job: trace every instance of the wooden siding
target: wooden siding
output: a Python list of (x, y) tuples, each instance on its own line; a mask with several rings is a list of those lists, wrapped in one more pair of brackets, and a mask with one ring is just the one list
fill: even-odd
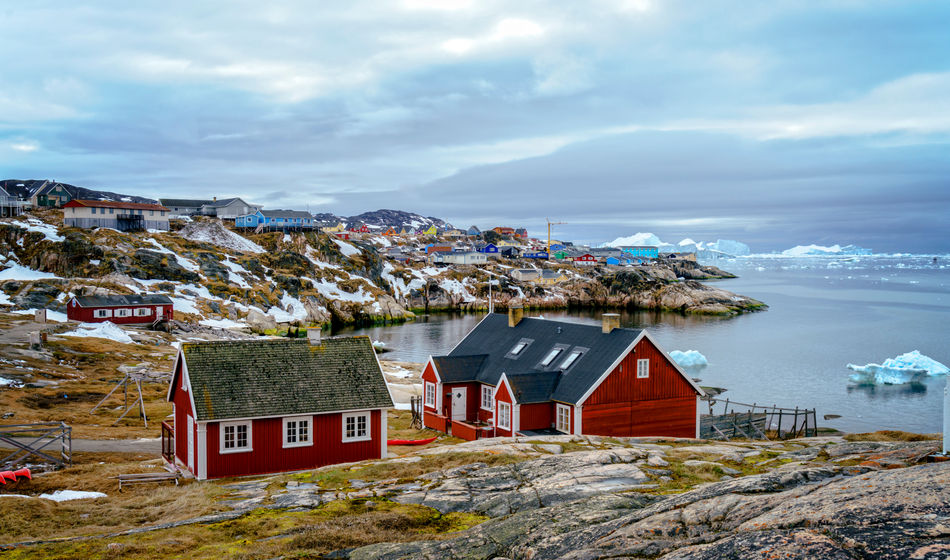
[(425, 404), (425, 382), (429, 382), (436, 385), (436, 403), (438, 403), (438, 394), (440, 389), (436, 375), (433, 369), (432, 361), (430, 360), (426, 365), (421, 376), (423, 383), (423, 398), (424, 408), (429, 411), (436, 412), (436, 407), (434, 403), (432, 406)]
[[(187, 464), (188, 451), (187, 450), (187, 416), (194, 413), (191, 410), (191, 405), (189, 393), (183, 390), (184, 384), (184, 376), (181, 375), (182, 365), (180, 361), (173, 375), (175, 382), (175, 386), (172, 397), (174, 412), (175, 446), (175, 455), (183, 464)], [(195, 451), (195, 457), (197, 457), (197, 448)], [(193, 468), (190, 464), (188, 468)]]
[(552, 428), (554, 424), (554, 418), (553, 411), (554, 407), (553, 403), (534, 403), (519, 406), (519, 430), (535, 430)]
[(617, 403), (594, 405), (584, 405), (582, 409), (582, 429), (585, 434), (638, 437), (642, 436), (695, 437), (696, 429), (696, 409), (697, 403), (695, 395), (690, 396), (628, 403)]
[[(690, 383), (677, 371), (666, 355), (661, 352), (647, 339), (643, 338), (634, 348), (583, 403), (584, 407), (615, 403), (628, 403), (638, 401), (647, 401), (663, 399), (676, 399), (686, 397), (694, 398), (697, 393)], [(640, 379), (636, 377), (637, 359), (650, 359), (649, 378)], [(583, 433), (595, 434), (588, 429), (587, 422), (583, 422)]]
[(466, 401), (465, 422), (472, 422), (476, 421), (480, 407), (480, 396), (481, 384), (475, 383), (456, 383), (452, 384), (443, 384), (442, 391), (443, 408), (447, 417), (452, 418), (451, 404), (452, 398), (447, 395), (458, 388), (462, 388), (466, 389)]
[(310, 469), (325, 465), (379, 458), (381, 454), (381, 414), (378, 410), (370, 411), (370, 428), (371, 440), (342, 443), (342, 413), (323, 414), (313, 416), (312, 435), (314, 439), (312, 446), (283, 448), (283, 431), (282, 418), (253, 419), (251, 443), (253, 451), (221, 454), (219, 448), (220, 422), (209, 422), (207, 430), (207, 478), (214, 478), (251, 475)]
[[(495, 409), (494, 411), (496, 420), (495, 424), (497, 427), (498, 409), (498, 402), (505, 402), (511, 404), (511, 414), (509, 420), (509, 426), (513, 427), (515, 423), (514, 418), (516, 413), (514, 408), (513, 401), (509, 388), (506, 382), (498, 384), (496, 395), (495, 393)], [(511, 436), (513, 430), (496, 427), (496, 436)]]
[(473, 441), (477, 439), (478, 435), (478, 431), (475, 426), (467, 423), (456, 421), (452, 421), (451, 424), (453, 436), (468, 441)]
[[(115, 324), (149, 324), (156, 320), (156, 308), (160, 307), (163, 308), (163, 313), (162, 318), (166, 320), (173, 320), (173, 304), (163, 305), (147, 304), (128, 306), (106, 307), (96, 307), (84, 308), (76, 304), (71, 303), (67, 305), (67, 318), (70, 320), (90, 323), (110, 321)], [(106, 309), (112, 312), (109, 317), (98, 318), (94, 316), (95, 309)], [(132, 315), (128, 317), (114, 317), (115, 311), (119, 309), (127, 309), (131, 310)], [(147, 315), (135, 317), (135, 309), (140, 308), (148, 308), (151, 312)]]
[(424, 410), (423, 415), (423, 423), (426, 428), (430, 428), (445, 433), (447, 433), (448, 420), (443, 416), (438, 415), (428, 410)]

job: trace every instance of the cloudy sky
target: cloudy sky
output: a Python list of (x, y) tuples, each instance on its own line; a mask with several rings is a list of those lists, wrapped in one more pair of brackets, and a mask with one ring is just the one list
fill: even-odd
[(595, 243), (648, 230), (668, 241), (738, 239), (760, 252), (804, 244), (856, 243), (880, 251), (948, 252), (950, 242), (950, 2), (826, 0), (761, 2), (634, 0), (551, 1), (415, 0), (324, 2), (76, 2), (36, 0), (0, 6), (0, 174), (5, 178), (52, 178), (77, 185), (153, 197), (241, 196), (264, 205), (349, 215), (380, 208), (396, 208), (444, 218), (459, 226), (525, 225), (533, 235), (543, 235), (545, 218), (569, 223), (555, 230), (566, 238)]

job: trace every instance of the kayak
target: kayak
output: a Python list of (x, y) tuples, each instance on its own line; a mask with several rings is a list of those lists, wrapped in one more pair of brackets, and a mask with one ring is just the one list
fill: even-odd
[(433, 438), (419, 440), (393, 439), (387, 441), (388, 445), (425, 445), (431, 443), (437, 439), (437, 437), (431, 437)]

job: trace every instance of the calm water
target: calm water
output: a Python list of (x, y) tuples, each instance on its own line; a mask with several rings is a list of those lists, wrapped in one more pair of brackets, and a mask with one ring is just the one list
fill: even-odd
[[(728, 388), (723, 396), (738, 401), (816, 408), (820, 424), (850, 431), (897, 429), (919, 432), (941, 431), (944, 377), (929, 378), (919, 384), (895, 386), (858, 386), (850, 381), (846, 363), (875, 363), (916, 349), (942, 363), (950, 364), (950, 258), (941, 257), (935, 265), (930, 257), (858, 257), (851, 261), (826, 258), (803, 259), (751, 258), (722, 261), (720, 266), (741, 276), (737, 279), (718, 281), (715, 285), (766, 302), (770, 307), (769, 311), (725, 319), (650, 312), (623, 313), (622, 327), (649, 328), (666, 351), (695, 349), (706, 355), (710, 366), (691, 373), (705, 385)], [(393, 351), (386, 356), (390, 359), (423, 362), (432, 354), (447, 353), (480, 319), (481, 315), (433, 315), (404, 325), (357, 330), (387, 344)], [(543, 312), (544, 317), (599, 324), (599, 312)], [(824, 414), (839, 414), (842, 418), (822, 421)]]

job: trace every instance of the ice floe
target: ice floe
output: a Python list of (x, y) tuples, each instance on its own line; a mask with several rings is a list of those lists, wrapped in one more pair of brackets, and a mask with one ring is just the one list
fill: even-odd
[(704, 367), (708, 365), (708, 360), (703, 354), (695, 350), (682, 351), (674, 350), (674, 351), (669, 352), (669, 357), (682, 367)]
[(912, 382), (926, 376), (947, 375), (950, 371), (947, 366), (921, 353), (917, 350), (896, 357), (885, 360), (883, 364), (870, 363), (863, 366), (848, 363), (847, 367), (855, 372), (849, 376), (851, 380), (863, 384), (903, 384)]

